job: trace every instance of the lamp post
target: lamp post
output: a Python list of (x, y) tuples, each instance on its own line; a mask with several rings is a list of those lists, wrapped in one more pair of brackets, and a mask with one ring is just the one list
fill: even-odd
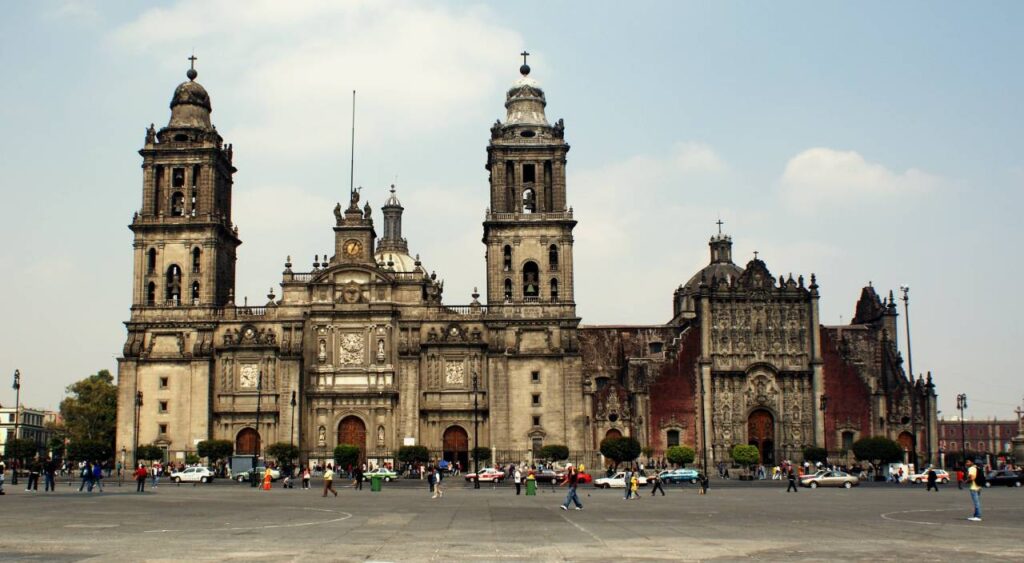
[(826, 465), (828, 461), (828, 444), (827, 437), (828, 439), (827, 421), (825, 420), (825, 413), (826, 415), (829, 400), (828, 396), (823, 394), (820, 398), (820, 403), (819, 407), (823, 418), (823, 426), (824, 430), (823, 435), (823, 443), (826, 454)]
[(967, 407), (967, 394), (958, 394), (956, 398), (957, 400), (957, 408), (960, 412), (961, 432), (961, 444), (962, 448), (961, 453), (961, 464), (963, 464), (967, 457), (967, 444), (965, 438), (965, 434), (964, 411)]
[(262, 377), (262, 370), (260, 370), (258, 375), (257, 388), (257, 400), (255, 426), (256, 436), (256, 441), (254, 450), (251, 474), (251, 487), (257, 487), (260, 478), (257, 474), (256, 470), (261, 447), (260, 423), (261, 407)]
[(912, 444), (912, 455), (915, 468), (918, 468), (917, 457), (917, 448), (916, 409), (919, 396), (916, 385), (915, 373), (913, 369), (910, 325), (909, 316), (909, 285), (904, 284), (900, 286), (901, 298), (904, 304), (905, 314), (905, 322), (907, 342), (907, 347), (908, 369), (910, 374), (911, 392), (911, 416)]
[(478, 374), (474, 372), (472, 376), (473, 406), (473, 415), (474, 435), (473, 450), (474, 472), (474, 488), (479, 490), (479, 467), (477, 451), (478, 443)]
[(139, 462), (138, 448), (140, 421), (140, 411), (143, 404), (143, 394), (141, 391), (137, 391), (135, 399), (135, 426), (134, 430), (133, 453), (134, 458), (133, 467), (137, 467)]
[[(16, 397), (14, 429), (14, 440), (18, 440), (18, 434), (20, 419), (20, 395), (21, 379), (20, 370), (16, 369), (14, 373), (13, 388), (16, 392)], [(17, 485), (18, 465), (18, 459), (14, 459), (13, 464), (14, 468), (12, 478), (11, 485)]]
[(292, 408), (292, 414), (291, 437), (291, 445), (294, 446), (295, 438), (295, 408), (297, 404), (296, 396), (296, 392), (292, 390), (290, 405)]

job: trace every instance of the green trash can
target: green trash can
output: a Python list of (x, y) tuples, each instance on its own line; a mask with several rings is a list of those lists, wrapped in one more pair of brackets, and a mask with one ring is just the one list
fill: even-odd
[(371, 492), (380, 492), (382, 489), (382, 485), (383, 477), (376, 475), (371, 477)]
[(537, 481), (533, 479), (527, 479), (526, 482), (526, 496), (536, 496), (537, 486)]

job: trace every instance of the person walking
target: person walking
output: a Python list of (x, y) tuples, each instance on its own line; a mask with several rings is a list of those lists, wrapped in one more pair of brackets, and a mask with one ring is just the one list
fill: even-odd
[(162, 468), (159, 462), (155, 462), (151, 467), (151, 471), (152, 479), (151, 487), (155, 489), (158, 487), (159, 479)]
[(956, 472), (957, 484), (958, 490), (962, 490), (963, 486), (964, 476), (964, 472), (962, 468), (958, 468)]
[(134, 477), (137, 483), (137, 493), (145, 493), (145, 485), (148, 477), (148, 473), (144, 465), (145, 464), (140, 463), (134, 473)]
[(700, 487), (698, 493), (698, 494), (702, 495), (706, 495), (709, 483), (709, 478), (707, 473), (701, 473), (698, 477)]
[(633, 474), (629, 483), (629, 498), (634, 499), (639, 499), (640, 497), (639, 492), (638, 494), (639, 482), (638, 473), (633, 473)]
[(653, 485), (652, 487), (651, 496), (655, 496), (656, 491), (661, 491), (662, 496), (665, 496), (665, 492), (662, 484), (662, 480), (659, 474), (654, 474), (652, 477), (652, 481)]
[(443, 474), (442, 470), (435, 471), (434, 494), (434, 498), (439, 498), (443, 497), (443, 490), (442, 486)]
[(4, 485), (6, 466), (3, 460), (0, 458), (0, 495), (4, 495), (6, 494), (4, 490)]
[(431, 495), (432, 499), (437, 497), (434, 491), (436, 479), (435, 471), (432, 466), (427, 473), (426, 479), (428, 484), (428, 491)]
[(310, 470), (308, 466), (303, 469), (302, 476), (302, 489), (310, 489)]
[(103, 478), (103, 468), (101, 463), (97, 462), (93, 464), (93, 480), (99, 492), (103, 492), (103, 486), (102, 482)]
[(92, 482), (93, 476), (93, 471), (89, 462), (82, 462), (83, 464), (80, 468), (81, 483), (78, 492), (81, 492), (87, 488), (87, 492), (91, 493), (93, 486)]
[(982, 517), (981, 494), (983, 477), (980, 470), (970, 458), (965, 461), (966, 469), (965, 480), (968, 485), (969, 493), (973, 504), (974, 510), (973, 516), (966, 519), (970, 521), (977, 522), (982, 521)]
[(41, 471), (41, 465), (38, 458), (33, 458), (29, 465), (29, 476), (26, 491), (38, 492), (38, 484)]
[(631, 497), (631, 478), (632, 476), (631, 467), (627, 467), (625, 471), (624, 478), (624, 500), (629, 500)]
[(323, 475), (324, 483), (324, 487), (322, 496), (326, 497), (329, 492), (333, 493), (336, 498), (338, 495), (337, 491), (334, 490), (333, 486), (334, 472), (331, 467), (332, 466), (327, 466), (325, 470)]
[(575, 505), (575, 510), (582, 510), (583, 506), (579, 499), (577, 492), (578, 479), (579, 477), (575, 468), (570, 463), (567, 467), (567, 472), (560, 486), (563, 485), (568, 485), (568, 491), (564, 502), (560, 506), (562, 510), (567, 510), (571, 502)]
[(353, 482), (352, 487), (357, 490), (362, 490), (363, 488), (364, 471), (361, 466), (354, 469), (353, 478)]
[(786, 492), (798, 492), (797, 483), (796, 484), (797, 478), (795, 470), (791, 468), (787, 476), (788, 484)]
[(513, 474), (513, 482), (515, 486), (516, 495), (519, 496), (521, 491), (522, 477), (521, 471), (517, 468), (515, 468)]
[(55, 492), (55, 486), (56, 464), (52, 458), (48, 458), (43, 467), (44, 475), (44, 492)]
[(933, 490), (938, 493), (937, 480), (937, 473), (933, 467), (929, 467), (927, 474), (927, 485), (926, 492)]

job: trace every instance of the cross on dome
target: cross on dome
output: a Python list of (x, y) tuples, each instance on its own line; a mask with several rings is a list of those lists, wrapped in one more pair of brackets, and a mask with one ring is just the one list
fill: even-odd
[(523, 64), (520, 68), (520, 72), (523, 76), (527, 76), (530, 72), (531, 69), (527, 63), (527, 57), (531, 54), (525, 50), (520, 54), (523, 58)]

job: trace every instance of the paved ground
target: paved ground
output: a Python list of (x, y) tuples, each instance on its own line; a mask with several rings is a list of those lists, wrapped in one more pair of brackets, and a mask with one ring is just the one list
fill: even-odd
[(621, 491), (580, 488), (585, 510), (564, 512), (558, 507), (564, 494), (542, 491), (535, 497), (515, 496), (509, 485), (475, 491), (454, 480), (442, 500), (431, 500), (420, 481), (387, 485), (382, 493), (341, 489), (339, 498), (321, 498), (319, 490), (257, 490), (225, 481), (205, 486), (163, 484), (154, 492), (137, 495), (131, 483), (89, 495), (62, 484), (56, 493), (28, 493), (11, 485), (0, 499), (0, 561), (83, 561), (236, 560), (240, 561), (565, 560), (910, 560), (1024, 561), (1024, 489), (995, 488), (984, 491), (985, 522), (967, 523), (971, 503), (966, 492), (947, 486), (939, 493), (926, 493), (919, 487), (865, 486), (849, 490), (835, 489), (801, 490), (799, 494), (784, 493), (784, 483), (714, 483), (708, 496), (698, 496), (692, 487), (669, 489), (668, 496), (624, 501)]

